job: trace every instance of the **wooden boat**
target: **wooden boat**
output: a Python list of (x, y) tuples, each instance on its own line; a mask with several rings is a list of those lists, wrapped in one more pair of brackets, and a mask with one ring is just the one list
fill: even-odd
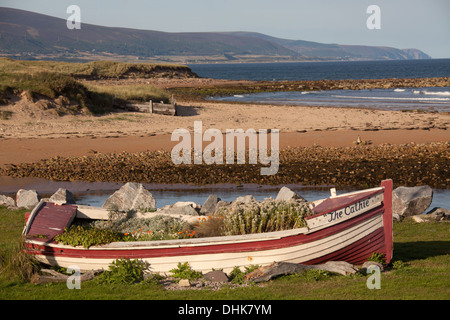
[[(393, 249), (392, 222), (392, 180), (384, 180), (380, 187), (338, 195), (332, 194), (330, 198), (311, 202), (314, 215), (307, 217), (307, 227), (282, 231), (244, 235), (157, 241), (116, 242), (87, 248), (64, 245), (52, 240), (55, 235), (62, 232), (64, 228), (69, 225), (74, 218), (97, 219), (107, 214), (104, 209), (86, 206), (70, 205), (59, 205), (48, 202), (42, 202), (33, 209), (29, 216), (23, 231), (25, 238), (25, 251), (35, 256), (38, 260), (47, 264), (65, 267), (75, 265), (82, 270), (107, 269), (113, 260), (121, 258), (140, 259), (149, 263), (151, 271), (166, 272), (176, 267), (179, 262), (188, 262), (194, 270), (207, 272), (214, 268), (230, 272), (234, 267), (254, 264), (263, 266), (280, 261), (307, 264), (317, 264), (329, 261), (345, 261), (357, 265), (361, 264), (375, 252), (385, 255), (387, 264), (391, 261)], [(37, 238), (43, 234), (48, 235), (47, 239)]]

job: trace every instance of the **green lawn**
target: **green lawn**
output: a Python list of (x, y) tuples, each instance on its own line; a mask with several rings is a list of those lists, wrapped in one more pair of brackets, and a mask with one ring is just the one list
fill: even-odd
[(2, 270), (0, 274), (0, 300), (13, 299), (35, 299), (118, 300), (152, 300), (159, 299), (182, 300), (208, 300), (212, 299), (231, 300), (239, 299), (248, 300), (309, 300), (313, 299), (376, 300), (450, 300), (450, 235), (448, 222), (419, 224), (411, 222), (394, 223), (394, 259), (387, 271), (381, 274), (381, 289), (368, 289), (366, 284), (368, 276), (359, 275), (351, 276), (332, 275), (321, 277), (304, 274), (281, 277), (260, 286), (252, 285), (242, 288), (225, 287), (217, 291), (207, 290), (192, 290), (166, 291), (159, 285), (143, 283), (132, 285), (100, 285), (92, 281), (83, 282), (80, 289), (68, 289), (65, 283), (60, 283), (45, 285), (35, 285), (22, 280), (6, 267), (10, 256), (19, 241), (23, 223), (24, 210), (9, 210), (0, 207), (0, 247)]

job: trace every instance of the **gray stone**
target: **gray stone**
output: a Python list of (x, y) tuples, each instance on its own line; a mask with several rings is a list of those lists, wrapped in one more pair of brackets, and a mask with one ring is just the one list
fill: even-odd
[(240, 202), (247, 203), (254, 202), (257, 200), (253, 197), (255, 196), (249, 195), (245, 195), (247, 196), (241, 196), (235, 199), (234, 203)]
[(186, 205), (182, 206), (168, 206), (164, 208), (163, 207), (163, 212), (167, 213), (165, 214), (178, 215), (185, 215), (198, 216), (198, 212), (190, 205)]
[(181, 287), (190, 287), (191, 285), (190, 281), (187, 279), (183, 279), (179, 280), (178, 286)]
[(130, 182), (123, 186), (106, 200), (102, 207), (108, 209), (116, 209), (120, 211), (128, 211), (132, 210), (137, 211), (141, 211), (154, 210), (156, 206), (156, 202), (151, 193), (142, 186), (144, 185), (136, 183)]
[(200, 209), (200, 214), (206, 215), (211, 214), (213, 214), (215, 211), (218, 203), (221, 199), (219, 198), (215, 195), (209, 195), (208, 197), (202, 206), (201, 211)]
[(0, 205), (2, 205), (8, 207), (16, 207), (14, 199), (10, 197), (4, 195), (0, 195)]
[(75, 199), (72, 193), (66, 189), (60, 188), (49, 198), (49, 202), (52, 202), (60, 204), (76, 204)]
[(182, 207), (188, 205), (189, 205), (196, 210), (200, 210), (201, 208), (201, 206), (200, 205), (195, 203), (196, 202), (188, 201), (179, 201), (170, 206), (173, 207)]
[(366, 270), (371, 266), (377, 266), (380, 270), (381, 272), (384, 271), (384, 267), (381, 263), (374, 261), (366, 261), (366, 263), (365, 261), (361, 267), (361, 268), (366, 274)]
[(278, 194), (275, 200), (278, 201), (291, 201), (293, 200), (305, 202), (307, 201), (302, 197), (293, 191), (286, 187), (282, 187), (278, 193)]
[(393, 192), (392, 197), (392, 208), (394, 216), (399, 215), (400, 220), (406, 217), (423, 214), (431, 204), (433, 196), (433, 190), (428, 186), (406, 187), (397, 187)]
[(425, 214), (415, 215), (411, 217), (414, 221), (418, 223), (429, 222), (435, 222), (446, 221), (450, 220), (450, 210), (443, 208), (436, 207), (431, 210)]
[(41, 198), (38, 193), (34, 190), (29, 190), (19, 189), (16, 196), (17, 207), (22, 207), (30, 209), (35, 207), (39, 202)]
[(209, 273), (204, 274), (204, 279), (208, 281), (217, 282), (228, 282), (229, 280), (227, 274), (222, 271), (218, 270), (214, 270), (216, 271), (207, 272)]

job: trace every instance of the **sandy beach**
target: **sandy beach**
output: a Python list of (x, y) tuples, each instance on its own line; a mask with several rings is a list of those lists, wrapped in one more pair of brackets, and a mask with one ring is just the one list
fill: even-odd
[(194, 121), (202, 121), (203, 130), (215, 128), (223, 132), (227, 129), (280, 129), (280, 148), (303, 146), (344, 147), (353, 146), (358, 137), (375, 145), (388, 143), (392, 144), (442, 142), (449, 141), (448, 127), (450, 122), (450, 114), (387, 111), (343, 108), (283, 106), (203, 102), (187, 102), (179, 101), (178, 116), (173, 117), (162, 115), (129, 112), (98, 116), (77, 116), (49, 117), (41, 111), (32, 113), (28, 110), (21, 113), (16, 111), (14, 117), (8, 120), (0, 120), (0, 168), (10, 163), (16, 164), (36, 161), (56, 156), (67, 157), (89, 155), (96, 153), (134, 152), (159, 150), (170, 151), (176, 143), (169, 140), (174, 129), (183, 128), (193, 132)]

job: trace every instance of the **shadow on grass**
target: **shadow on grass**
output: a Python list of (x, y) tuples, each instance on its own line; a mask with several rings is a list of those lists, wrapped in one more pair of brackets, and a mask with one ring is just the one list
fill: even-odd
[(393, 256), (395, 260), (401, 260), (405, 262), (412, 261), (410, 260), (424, 259), (437, 256), (446, 255), (450, 254), (450, 241), (418, 241), (416, 242), (410, 242), (394, 243), (394, 251)]

